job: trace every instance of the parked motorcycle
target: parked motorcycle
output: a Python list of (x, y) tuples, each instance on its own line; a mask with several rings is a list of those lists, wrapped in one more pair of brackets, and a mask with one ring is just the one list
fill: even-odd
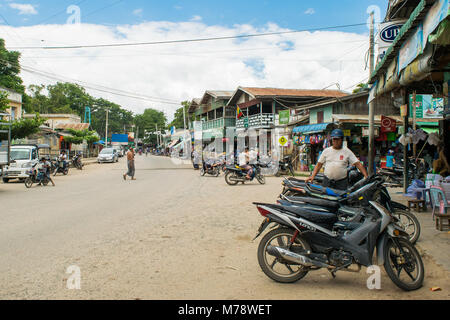
[[(284, 186), (283, 192), (279, 198), (297, 205), (301, 205), (305, 204), (323, 206), (322, 211), (335, 212), (339, 208), (342, 201), (357, 188), (361, 188), (370, 181), (375, 181), (368, 179), (363, 179), (358, 182), (353, 184), (349, 190), (343, 191), (311, 184), (307, 184), (303, 181), (299, 183), (292, 180), (286, 180), (283, 182)], [(377, 175), (372, 178), (378, 181), (377, 187), (376, 191), (370, 194), (371, 200), (379, 203), (393, 214), (399, 221), (402, 226), (409, 235), (409, 239), (413, 244), (417, 242), (420, 236), (421, 230), (420, 223), (413, 213), (407, 207), (400, 203), (393, 201), (385, 185), (385, 179), (382, 175)]]
[(236, 166), (227, 166), (225, 176), (225, 180), (227, 184), (233, 186), (239, 183), (245, 184), (245, 182), (252, 181), (256, 178), (259, 183), (263, 185), (267, 182), (261, 172), (261, 165), (251, 165), (253, 169), (253, 173), (249, 181), (247, 178), (247, 171), (239, 166), (235, 165)]
[[(360, 188), (353, 190), (347, 197), (339, 199), (340, 204), (361, 208), (360, 213), (361, 219), (359, 223), (339, 221), (338, 217), (335, 213), (315, 211), (298, 207), (259, 203), (255, 203), (259, 212), (265, 218), (258, 231), (257, 238), (273, 223), (278, 227), (265, 235), (260, 242), (258, 249), (258, 261), (263, 272), (269, 277), (277, 282), (288, 283), (296, 282), (306, 276), (308, 272), (325, 268), (335, 277), (337, 271), (360, 271), (362, 266), (370, 267), (373, 263), (372, 258), (376, 247), (378, 264), (383, 265), (388, 275), (397, 286), (407, 291), (419, 289), (423, 285), (424, 275), (424, 266), (420, 255), (414, 246), (409, 240), (409, 235), (399, 224), (398, 219), (379, 203), (371, 200), (381, 182), (379, 177), (371, 177), (360, 184)], [(357, 270), (349, 269), (352, 265), (357, 265)]]
[(62, 173), (63, 175), (67, 175), (69, 171), (68, 165), (67, 164), (64, 168), (64, 161), (60, 160), (57, 160), (56, 163), (56, 169), (54, 173), (53, 173), (55, 177), (58, 173)]
[(293, 162), (292, 164), (291, 157), (289, 156), (285, 156), (283, 160), (278, 162), (279, 167), (277, 172), (275, 175), (276, 177), (280, 177), (282, 175), (289, 175), (295, 176), (294, 171)]
[(73, 167), (79, 169), (77, 170), (82, 170), (84, 165), (83, 164), (81, 158), (81, 156), (82, 155), (78, 154), (73, 157), (72, 162)]
[(203, 160), (203, 165), (200, 171), (201, 176), (205, 176), (206, 174), (211, 175), (217, 177), (221, 174), (221, 167), (219, 163), (209, 164), (208, 164), (204, 161)]
[(32, 168), (27, 174), (29, 175), (26, 179), (24, 183), (26, 187), (27, 188), (31, 188), (33, 184), (37, 183), (42, 185), (47, 186), (50, 181), (47, 176), (44, 169), (36, 169), (37, 164), (35, 164)]

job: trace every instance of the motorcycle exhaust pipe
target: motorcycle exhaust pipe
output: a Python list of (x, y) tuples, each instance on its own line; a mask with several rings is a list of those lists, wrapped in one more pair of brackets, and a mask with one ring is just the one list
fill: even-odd
[(323, 263), (322, 262), (313, 260), (307, 257), (293, 252), (279, 247), (273, 246), (268, 246), (267, 248), (267, 252), (271, 255), (277, 257), (277, 258), (286, 260), (307, 267), (313, 267), (313, 266), (322, 268), (326, 268), (331, 267), (327, 264)]

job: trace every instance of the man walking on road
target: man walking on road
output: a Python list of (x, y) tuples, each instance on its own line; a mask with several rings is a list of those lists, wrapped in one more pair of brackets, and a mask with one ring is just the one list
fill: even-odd
[(135, 156), (133, 148), (131, 147), (127, 153), (127, 160), (128, 168), (128, 172), (123, 175), (123, 179), (126, 180), (126, 177), (127, 175), (131, 177), (132, 179), (130, 180), (137, 180), (134, 178), (135, 172), (135, 164), (134, 160)]

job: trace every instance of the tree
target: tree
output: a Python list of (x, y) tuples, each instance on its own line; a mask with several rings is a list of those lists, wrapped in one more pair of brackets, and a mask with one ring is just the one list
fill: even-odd
[[(156, 126), (158, 127), (158, 131), (162, 131), (166, 129), (167, 119), (163, 112), (153, 109), (146, 109), (143, 114), (135, 116), (135, 124), (139, 129), (139, 135), (135, 138), (145, 138), (145, 132), (156, 132)], [(144, 142), (151, 144), (156, 144), (157, 139), (157, 135), (150, 135)]]
[(356, 94), (361, 92), (365, 89), (367, 85), (363, 83), (359, 83), (361, 84), (358, 84), (356, 88), (353, 90), (353, 94)]
[(38, 133), (40, 130), (40, 126), (47, 120), (43, 118), (42, 119), (38, 113), (35, 118), (31, 119), (23, 119), (15, 121), (12, 124), (11, 133), (12, 139), (22, 139), (34, 134)]
[(186, 124), (187, 130), (189, 127), (189, 122), (193, 120), (194, 119), (189, 119), (189, 114), (188, 114), (190, 106), (190, 102), (188, 101), (184, 101), (181, 103), (183, 107), (176, 110), (174, 117), (174, 119), (169, 125), (169, 127), (184, 128), (184, 120), (183, 111), (184, 109), (186, 120)]
[(73, 136), (65, 136), (64, 139), (66, 142), (78, 145), (83, 143), (85, 140), (89, 145), (99, 141), (99, 138), (96, 136), (95, 131), (84, 130), (80, 130), (68, 129), (67, 131)]
[(0, 86), (23, 94), (25, 90), (22, 79), (18, 75), (20, 72), (20, 65), (19, 63), (20, 53), (15, 51), (8, 51), (5, 46), (5, 42), (4, 39), (0, 39)]
[(9, 103), (8, 96), (5, 92), (0, 92), (0, 111), (5, 111), (8, 107)]

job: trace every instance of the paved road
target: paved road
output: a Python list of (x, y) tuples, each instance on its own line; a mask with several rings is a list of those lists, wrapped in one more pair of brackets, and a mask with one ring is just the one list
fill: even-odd
[[(384, 273), (381, 292), (367, 290), (365, 268), (360, 274), (340, 273), (335, 280), (325, 270), (312, 273), (294, 285), (281, 285), (270, 280), (261, 272), (256, 259), (257, 242), (251, 242), (262, 219), (251, 203), (255, 201), (273, 202), (280, 190), (280, 178), (268, 178), (265, 186), (254, 183), (244, 186), (228, 187), (223, 178), (201, 177), (187, 165), (175, 165), (168, 158), (137, 156), (137, 181), (123, 181), (122, 174), (127, 170), (124, 158), (117, 164), (89, 165), (81, 172), (72, 170), (69, 176), (56, 177), (56, 187), (35, 187), (28, 190), (21, 184), (0, 184), (0, 200), (2, 205), (0, 231), (0, 299), (321, 299), (449, 299), (448, 273), (426, 259), (427, 280), (423, 289), (412, 293), (405, 293), (395, 287)], [(65, 271), (73, 264), (81, 269), (81, 290), (68, 290), (66, 286), (69, 275)], [(443, 290), (439, 292), (429, 292), (431, 286), (440, 286)]]

